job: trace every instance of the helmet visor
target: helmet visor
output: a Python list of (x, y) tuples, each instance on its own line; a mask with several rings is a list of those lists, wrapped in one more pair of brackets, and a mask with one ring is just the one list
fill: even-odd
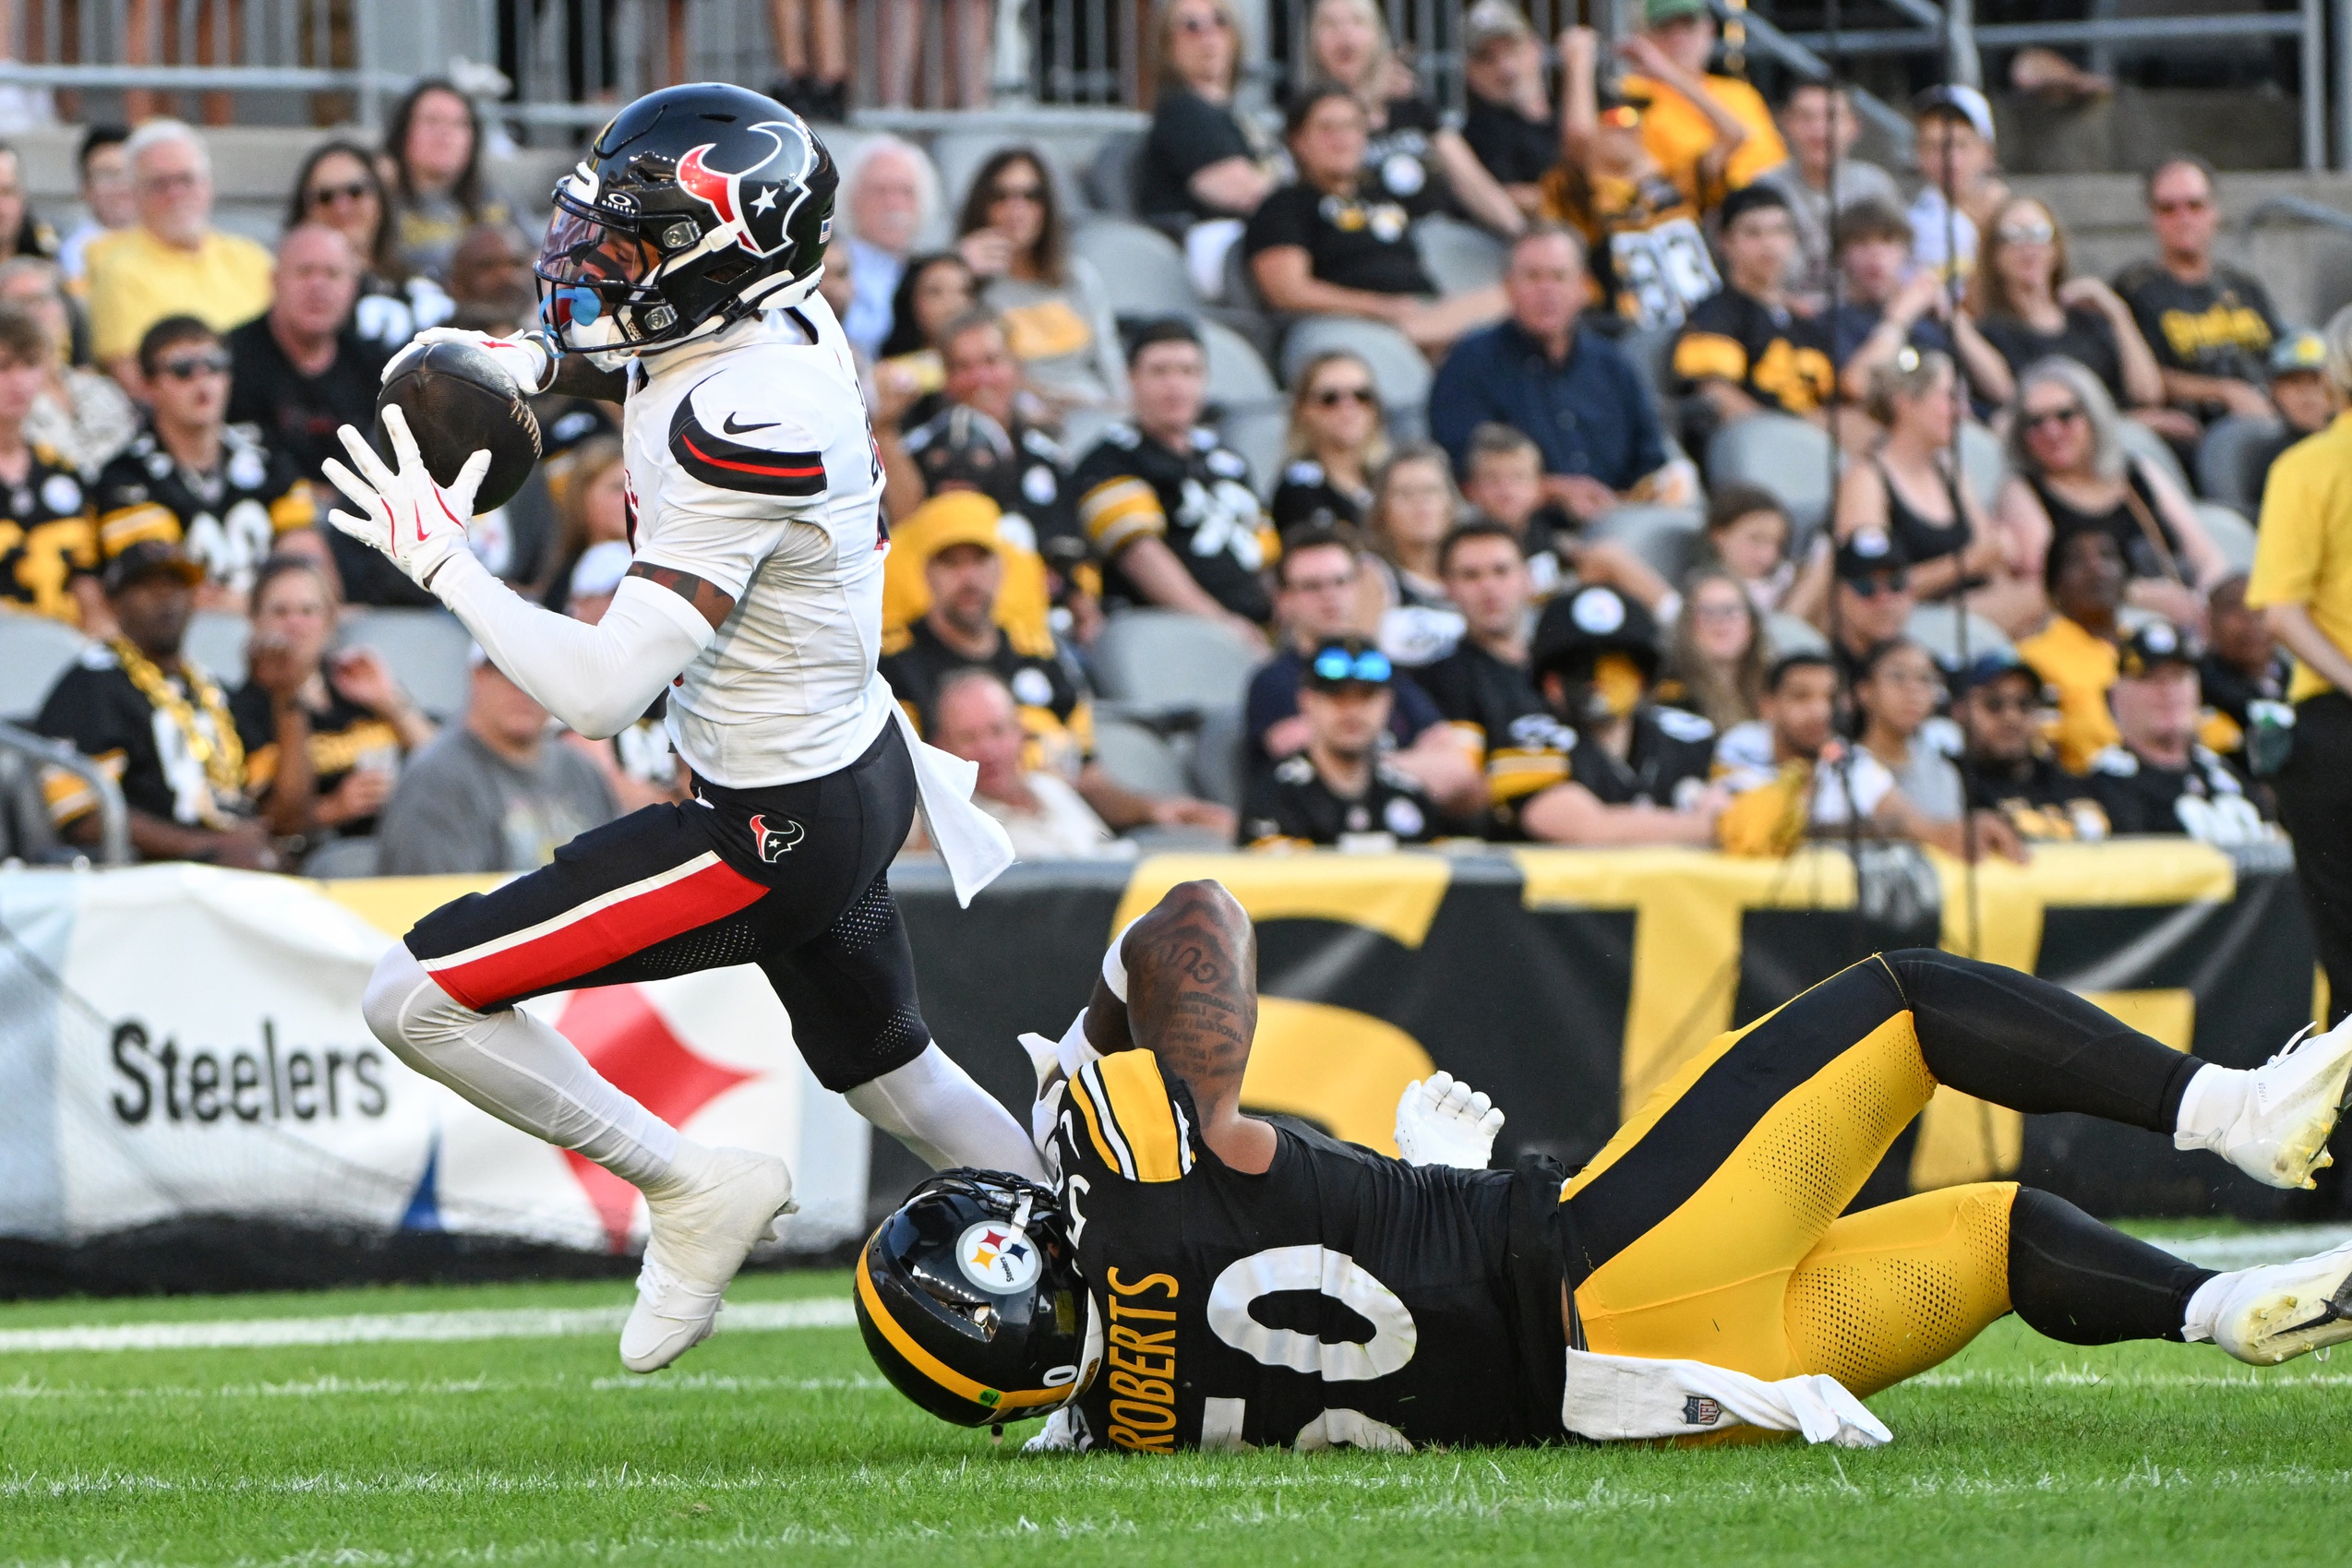
[(566, 349), (578, 352), (618, 349), (643, 341), (659, 329), (654, 322), (638, 320), (647, 307), (660, 308), (652, 278), (663, 259), (657, 247), (636, 233), (633, 223), (586, 209), (559, 190), (546, 240), (534, 269), (542, 281), (541, 317)]

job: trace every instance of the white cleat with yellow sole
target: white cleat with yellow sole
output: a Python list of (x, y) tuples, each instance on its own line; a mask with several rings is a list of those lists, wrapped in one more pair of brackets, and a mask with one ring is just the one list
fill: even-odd
[(2352, 1241), (2327, 1251), (2293, 1263), (2255, 1267), (2219, 1276), (2208, 1284), (2216, 1292), (2210, 1324), (2190, 1326), (2184, 1337), (2208, 1337), (2237, 1359), (2257, 1366), (2273, 1365), (2352, 1339)]
[(2178, 1148), (2208, 1148), (2262, 1183), (2282, 1189), (2311, 1189), (2316, 1172), (2334, 1163), (2325, 1146), (2352, 1092), (2352, 1018), (2326, 1033), (2301, 1036), (2261, 1067), (2238, 1075), (2240, 1100), (2233, 1118), (2200, 1136), (2175, 1134)]

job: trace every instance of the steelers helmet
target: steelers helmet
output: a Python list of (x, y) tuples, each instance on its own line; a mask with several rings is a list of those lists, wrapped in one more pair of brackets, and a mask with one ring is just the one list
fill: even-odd
[(992, 1425), (1046, 1415), (1078, 1397), (1092, 1381), (1103, 1355), (1102, 1325), (1076, 1267), (1076, 1253), (1053, 1191), (1007, 1173), (956, 1168), (931, 1178), (880, 1226), (860, 1253), (855, 1275), (856, 1311), (863, 1337), (881, 1371), (910, 1400), (942, 1419), (963, 1426)]

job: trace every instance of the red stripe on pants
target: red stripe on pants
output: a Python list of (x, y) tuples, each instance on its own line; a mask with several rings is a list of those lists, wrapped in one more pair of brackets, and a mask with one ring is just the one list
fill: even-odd
[(460, 965), (427, 972), (446, 993), (464, 1006), (483, 1011), (499, 1000), (544, 990), (613, 964), (669, 938), (736, 914), (763, 896), (768, 890), (721, 861), (688, 877), (614, 904), (535, 939)]

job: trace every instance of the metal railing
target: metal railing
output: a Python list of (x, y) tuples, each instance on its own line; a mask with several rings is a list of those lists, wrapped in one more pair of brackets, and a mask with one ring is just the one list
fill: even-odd
[(102, 766), (79, 753), (66, 742), (42, 736), (6, 722), (0, 722), (0, 748), (18, 754), (37, 765), (59, 768), (88, 784), (97, 798), (100, 824), (99, 864), (109, 866), (129, 865), (131, 858), (127, 808), (120, 787)]

